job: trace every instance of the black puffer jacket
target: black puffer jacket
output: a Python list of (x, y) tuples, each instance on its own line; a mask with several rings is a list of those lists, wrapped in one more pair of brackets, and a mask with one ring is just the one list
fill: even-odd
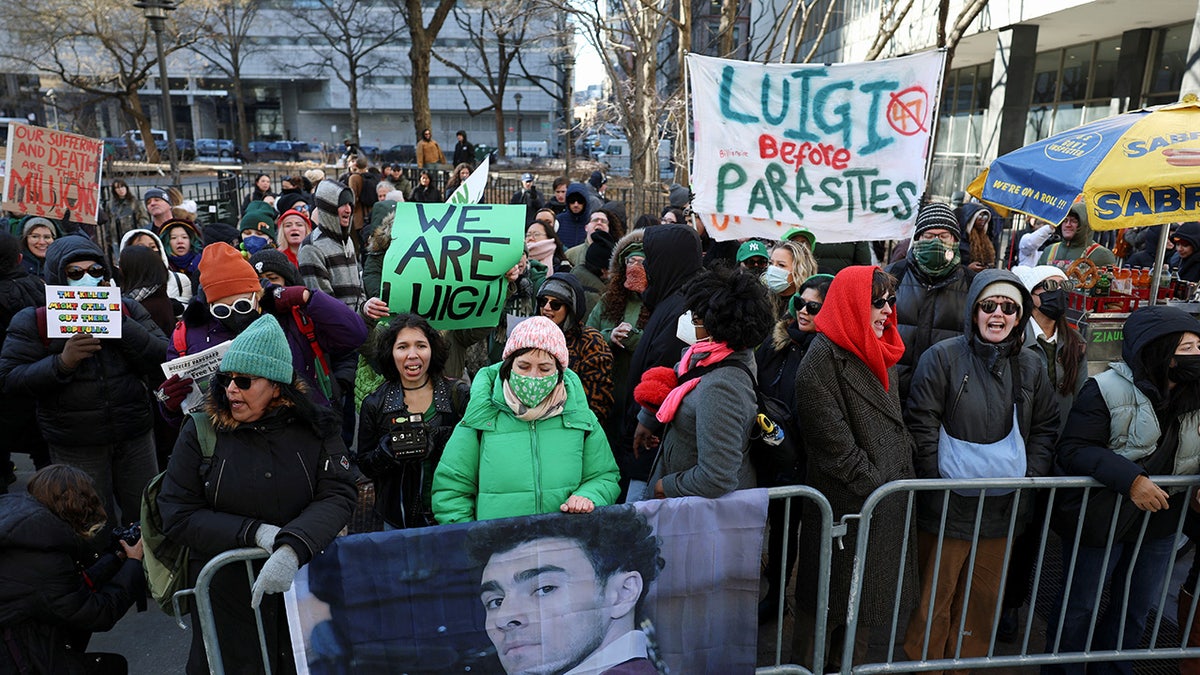
[[(1091, 491), (1080, 537), (1082, 546), (1105, 547), (1115, 510), (1118, 522), (1113, 538), (1119, 542), (1134, 542), (1140, 536), (1143, 513), (1128, 497), (1130, 488), (1138, 476), (1170, 475), (1174, 473), (1180, 428), (1185, 422), (1186, 413), (1169, 420), (1165, 407), (1155, 411), (1161, 433), (1154, 451), (1136, 462), (1114, 452), (1111, 440), (1116, 433), (1121, 439), (1129, 436), (1129, 429), (1114, 428), (1114, 420), (1095, 378), (1089, 378), (1075, 399), (1057, 447), (1057, 462), (1060, 473), (1071, 476), (1089, 476), (1104, 484), (1107, 489)], [(1122, 359), (1132, 372), (1135, 386), (1153, 402), (1168, 400), (1169, 392), (1160, 391), (1154, 383), (1154, 372), (1142, 363), (1142, 353), (1154, 341), (1172, 333), (1197, 331), (1197, 320), (1174, 307), (1152, 306), (1134, 311), (1125, 322)], [(1147, 541), (1174, 535), (1181, 509), (1186, 508), (1188, 491), (1170, 490), (1169, 508), (1150, 513), (1144, 536)], [(1056, 501), (1052, 525), (1067, 540), (1075, 537), (1083, 504), (1083, 490), (1063, 490)], [(1186, 529), (1194, 536), (1196, 525), (1192, 517)]]
[(424, 419), (430, 453), (426, 459), (400, 462), (395, 459), (389, 446), (391, 419), (396, 413), (407, 412), (400, 383), (389, 381), (367, 396), (361, 406), (356, 462), (363, 473), (374, 480), (376, 496), (375, 511), (395, 528), (436, 526), (431, 507), (432, 478), (447, 441), (466, 409), (471, 387), (463, 381), (438, 377), (434, 384), (433, 403), (435, 414)]
[(649, 285), (642, 295), (644, 304), (652, 309), (629, 366), (626, 399), (628, 403), (621, 446), (614, 449), (622, 477), (644, 480), (648, 477), (654, 458), (654, 452), (643, 452), (635, 459), (632, 450), (632, 441), (640, 408), (631, 394), (645, 371), (656, 366), (674, 367), (687, 345), (676, 337), (677, 319), (685, 310), (686, 299), (681, 289), (702, 269), (699, 237), (692, 228), (682, 225), (660, 225), (646, 230), (643, 240), (646, 257), (645, 265)]
[[(1011, 433), (1015, 395), (1020, 434), (1025, 443), (1026, 477), (1050, 475), (1059, 421), (1058, 403), (1042, 361), (1036, 354), (1021, 348), (1033, 301), (1017, 277), (1007, 270), (988, 269), (977, 274), (968, 293), (963, 326), (965, 334), (938, 343), (923, 354), (914, 373), (905, 407), (905, 421), (916, 444), (915, 469), (919, 478), (944, 478), (939, 469), (939, 431), (942, 426), (951, 437), (974, 443), (995, 443)], [(1005, 280), (1022, 291), (1024, 311), (1008, 340), (997, 345), (980, 340), (974, 327), (974, 305), (986, 285)], [(972, 540), (979, 498), (951, 493), (947, 509), (946, 536), (958, 539)], [(1013, 496), (987, 496), (980, 528), (980, 538), (1006, 537), (1013, 503)], [(923, 492), (918, 495), (918, 525), (924, 532), (939, 532), (944, 497), (941, 492)], [(1021, 499), (1015, 534), (1024, 530), (1034, 500)]]
[[(144, 376), (161, 376), (160, 365), (166, 356), (167, 339), (145, 309), (134, 300), (126, 298), (121, 338), (103, 340), (100, 351), (83, 361), (73, 373), (64, 373), (59, 364), (66, 339), (54, 339), (44, 343), (34, 307), (21, 310), (12, 321), (0, 357), (0, 379), (6, 393), (36, 399), (38, 403), (38, 420), (47, 442), (53, 445), (77, 444), (88, 439), (102, 439), (108, 442), (122, 442), (146, 433), (152, 428), (153, 416)], [(47, 252), (47, 284), (65, 285), (64, 269), (67, 263), (82, 259), (104, 260), (103, 255), (96, 245), (83, 236), (69, 236), (57, 240)]]
[(914, 368), (925, 351), (938, 342), (962, 334), (962, 319), (966, 306), (966, 297), (975, 273), (961, 264), (948, 275), (932, 281), (912, 262), (911, 247), (908, 258), (889, 265), (885, 270), (900, 279), (897, 295), (896, 311), (899, 331), (905, 347), (905, 352), (896, 367), (900, 386), (899, 393), (902, 405), (906, 399)]
[[(12, 319), (20, 311), (28, 307), (37, 307), (44, 303), (44, 281), (28, 273), (21, 265), (17, 264), (7, 273), (0, 276), (0, 348), (2, 346)], [(28, 442), (25, 438), (28, 434), (38, 434), (35, 422), (36, 410), (36, 403), (26, 397), (0, 393), (0, 427), (8, 434), (17, 433), (21, 438), (8, 437), (11, 443), (10, 447), (17, 447)], [(39, 439), (36, 443), (45, 443)]]
[(180, 433), (158, 498), (166, 536), (189, 547), (196, 562), (189, 570), (194, 576), (206, 560), (226, 550), (254, 545), (254, 535), (261, 522), (282, 527), (275, 544), (291, 544), (302, 565), (327, 546), (348, 522), (357, 496), (348, 455), (336, 428), (330, 427), (323, 435), (316, 432), (315, 421), (304, 419), (291, 407), (275, 407), (256, 422), (242, 424), (210, 407), (217, 440), (210, 464), (204, 464), (194, 420), (189, 417)]
[(23, 672), (13, 660), (11, 649), (14, 645), (33, 673), (84, 673), (83, 650), (91, 632), (110, 630), (145, 591), (141, 561), (122, 560), (111, 554), (103, 556), (85, 571), (94, 588), (86, 586), (79, 562), (91, 558), (84, 541), (76, 535), (68, 524), (29, 495), (0, 495), (0, 628), (7, 644), (0, 648), (0, 673)]

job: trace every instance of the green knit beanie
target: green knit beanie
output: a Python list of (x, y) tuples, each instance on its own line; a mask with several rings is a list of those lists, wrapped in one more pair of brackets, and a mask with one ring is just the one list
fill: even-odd
[(266, 315), (256, 320), (233, 340), (220, 365), (220, 372), (234, 372), (246, 375), (262, 377), (278, 383), (289, 384), (294, 380), (294, 371), (291, 352), (286, 336), (274, 316)]
[(239, 231), (254, 230), (265, 236), (274, 243), (277, 231), (275, 223), (276, 215), (274, 208), (268, 203), (261, 201), (253, 201), (247, 208), (239, 224)]

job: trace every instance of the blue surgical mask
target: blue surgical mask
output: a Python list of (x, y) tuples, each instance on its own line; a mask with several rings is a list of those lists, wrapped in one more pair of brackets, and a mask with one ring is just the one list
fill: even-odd
[(773, 265), (768, 267), (760, 278), (767, 287), (773, 293), (778, 294), (787, 289), (790, 284), (789, 280), (790, 276), (788, 272), (782, 268)]

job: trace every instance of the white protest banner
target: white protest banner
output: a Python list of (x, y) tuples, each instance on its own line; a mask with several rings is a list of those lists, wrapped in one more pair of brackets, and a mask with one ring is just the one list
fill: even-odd
[(167, 379), (177, 374), (182, 378), (189, 378), (193, 380), (191, 390), (182, 403), (182, 411), (186, 413), (202, 404), (211, 377), (218, 369), (222, 358), (229, 348), (231, 341), (226, 341), (194, 354), (189, 354), (161, 364), (162, 371)]
[(490, 156), (485, 156), (483, 161), (455, 191), (446, 199), (446, 203), (457, 204), (476, 204), (480, 202), (485, 190), (489, 174)]
[(2, 195), (4, 209), (27, 215), (44, 216), (56, 221), (69, 209), (73, 221), (96, 225), (100, 201), (103, 141), (85, 136), (18, 123), (11, 123), (9, 129), (5, 161), (7, 174)]
[(822, 242), (905, 238), (910, 234), (925, 183), (925, 170), (945, 53), (933, 51), (900, 58), (858, 64), (759, 64), (689, 54), (688, 58), (695, 133), (693, 168), (694, 210), (729, 226), (708, 232), (717, 240), (754, 236), (778, 239), (790, 226), (803, 225)]
[(46, 310), (47, 338), (68, 338), (75, 333), (87, 333), (97, 338), (120, 338), (122, 334), (122, 309), (120, 289), (115, 287), (80, 287), (47, 285), (45, 289), (46, 297)]

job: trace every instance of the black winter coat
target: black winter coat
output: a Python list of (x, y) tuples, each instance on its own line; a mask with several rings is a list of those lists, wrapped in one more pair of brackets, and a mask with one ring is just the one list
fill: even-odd
[(373, 479), (376, 493), (375, 511), (395, 528), (432, 526), (437, 524), (433, 517), (430, 498), (433, 475), (449, 438), (466, 409), (471, 387), (462, 381), (448, 378), (438, 378), (434, 383), (433, 403), (435, 414), (424, 419), (430, 453), (424, 460), (397, 461), (389, 448), (391, 420), (395, 413), (406, 412), (402, 386), (397, 382), (387, 382), (366, 397), (361, 405), (357, 450), (355, 461), (364, 474)]
[[(925, 352), (915, 370), (905, 407), (905, 421), (916, 445), (914, 468), (919, 478), (943, 478), (939, 469), (939, 431), (943, 426), (950, 436), (970, 443), (997, 443), (1011, 432), (1015, 403), (1020, 434), (1024, 442), (1028, 477), (1050, 476), (1059, 421), (1058, 401), (1049, 381), (1044, 363), (1035, 353), (1021, 348), (1028, 314), (1013, 327), (1011, 340), (1000, 344), (985, 343), (967, 326), (973, 323), (974, 310), (964, 310), (964, 335), (942, 341)], [(979, 498), (950, 493), (946, 515), (946, 537), (972, 540)], [(987, 496), (979, 531), (980, 538), (1007, 537), (1014, 499), (1012, 495)], [(943, 493), (927, 491), (918, 494), (917, 524), (923, 531), (938, 534), (941, 525)], [(967, 298), (966, 306), (972, 309), (982, 289), (996, 281), (1008, 281), (1022, 289), (1026, 308), (1032, 305), (1031, 298), (1011, 271), (990, 269), (977, 274)], [(1019, 535), (1028, 523), (1033, 501), (1023, 494), (1014, 533)]]
[(684, 225), (662, 225), (647, 229), (643, 242), (646, 252), (646, 267), (649, 286), (642, 296), (644, 304), (652, 310), (629, 364), (626, 401), (630, 402), (626, 411), (621, 446), (614, 450), (623, 479), (645, 480), (649, 475), (654, 458), (654, 452), (643, 452), (636, 459), (631, 449), (640, 408), (631, 394), (645, 371), (656, 366), (674, 367), (687, 345), (676, 337), (677, 319), (687, 309), (683, 286), (702, 269), (699, 238), (691, 228)]
[(100, 351), (83, 361), (75, 371), (68, 373), (60, 367), (60, 356), (66, 343), (66, 339), (51, 339), (48, 346), (43, 342), (34, 307), (23, 310), (12, 321), (0, 358), (0, 377), (6, 394), (36, 399), (38, 403), (37, 418), (47, 442), (53, 445), (77, 444), (90, 438), (115, 443), (129, 440), (152, 430), (153, 414), (144, 377), (161, 377), (160, 365), (166, 356), (167, 339), (144, 308), (133, 299), (124, 298), (128, 314), (123, 317), (121, 339), (104, 340)]
[[(0, 279), (0, 349), (5, 339), (10, 323), (14, 316), (24, 308), (41, 306), (45, 301), (44, 284), (41, 278), (30, 275), (22, 267), (18, 266)], [(35, 425), (36, 402), (25, 397), (0, 394), (0, 428), (4, 429), (9, 442), (0, 442), (0, 446), (24, 450), (28, 435), (39, 433)], [(45, 443), (39, 439), (33, 443)]]
[(899, 395), (902, 403), (906, 401), (913, 372), (922, 354), (931, 346), (943, 340), (962, 334), (966, 297), (975, 273), (961, 265), (947, 276), (936, 280), (930, 280), (907, 259), (888, 265), (886, 271), (900, 279), (897, 295), (896, 311), (899, 332), (906, 349), (896, 368), (899, 379)]
[(166, 536), (191, 548), (193, 577), (208, 559), (229, 549), (254, 545), (254, 536), (259, 524), (265, 522), (282, 528), (275, 543), (292, 545), (302, 565), (326, 547), (349, 521), (357, 495), (348, 454), (335, 428), (323, 437), (291, 407), (275, 407), (257, 421), (243, 424), (210, 408), (217, 439), (211, 462), (204, 463), (194, 421), (189, 416), (181, 432), (168, 466), (158, 501)]
[[(21, 672), (13, 660), (12, 647), (16, 647), (25, 663), (35, 673), (84, 673), (83, 652), (91, 632), (110, 630), (145, 591), (142, 564), (136, 560), (123, 560), (112, 554), (104, 555), (85, 572), (80, 562), (92, 558), (85, 543), (68, 524), (30, 496), (12, 494), (0, 496), (0, 630), (5, 644), (0, 647), (0, 673)], [(84, 572), (93, 588), (85, 583)]]

